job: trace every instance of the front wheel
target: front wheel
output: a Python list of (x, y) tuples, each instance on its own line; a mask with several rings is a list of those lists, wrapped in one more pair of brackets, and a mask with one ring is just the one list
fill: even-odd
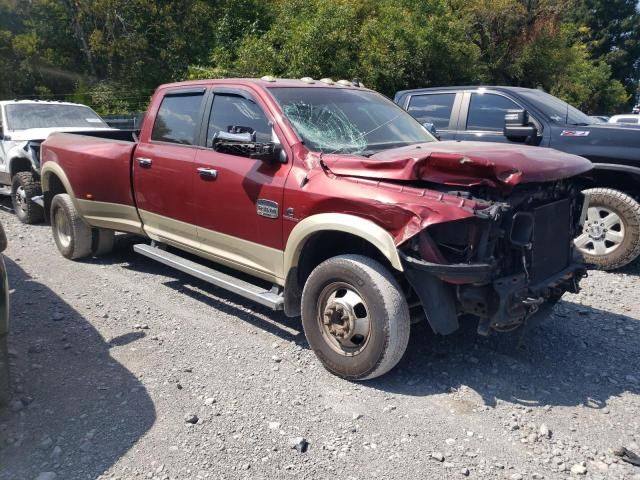
[(368, 380), (382, 375), (392, 369), (402, 357), (408, 344), (410, 329), (409, 309), (404, 295), (392, 274), (378, 262), (362, 255), (341, 255), (327, 260), (314, 269), (304, 286), (302, 297), (302, 321), (305, 334), (310, 345), (327, 370), (336, 375), (350, 380)]
[(588, 198), (588, 210), (582, 234), (575, 239), (575, 244), (582, 253), (586, 262), (593, 264), (603, 270), (613, 270), (624, 266), (636, 259), (640, 254), (640, 204), (630, 196), (617, 190), (602, 188), (596, 188), (583, 191)]
[(29, 224), (40, 223), (43, 219), (43, 211), (42, 207), (31, 200), (35, 196), (41, 195), (41, 190), (40, 183), (35, 180), (32, 172), (19, 172), (13, 177), (11, 193), (12, 199), (12, 204), (15, 214), (22, 223)]

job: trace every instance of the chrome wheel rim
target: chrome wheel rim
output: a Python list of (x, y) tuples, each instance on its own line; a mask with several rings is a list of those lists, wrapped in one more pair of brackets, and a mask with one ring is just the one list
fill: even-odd
[(607, 255), (612, 253), (619, 248), (624, 239), (625, 233), (624, 223), (619, 215), (611, 209), (600, 206), (589, 206), (587, 213), (587, 217), (583, 229), (582, 234), (574, 240), (576, 247), (582, 252), (589, 255), (596, 256)]
[(21, 209), (19, 210), (25, 211), (26, 209), (26, 205), (27, 201), (26, 197), (26, 193), (23, 187), (21, 186), (16, 189), (16, 191), (14, 195), (15, 199), (15, 203), (16, 209)]
[(353, 356), (358, 354), (367, 346), (371, 333), (371, 322), (368, 307), (358, 292), (349, 284), (342, 282), (334, 282), (325, 287), (319, 297), (317, 317), (320, 329), (325, 340), (332, 349), (337, 353), (344, 356)]
[(71, 226), (68, 219), (66, 214), (59, 208), (55, 213), (54, 223), (56, 231), (56, 235), (61, 246), (61, 247), (66, 248), (70, 246), (71, 240)]

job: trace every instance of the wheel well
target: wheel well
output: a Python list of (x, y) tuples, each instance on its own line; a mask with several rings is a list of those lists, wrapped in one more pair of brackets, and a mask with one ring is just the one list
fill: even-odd
[(628, 194), (637, 199), (640, 199), (640, 174), (636, 174), (632, 172), (628, 172), (613, 170), (601, 169), (597, 169), (591, 172), (596, 187), (609, 188), (618, 190)]
[(285, 292), (285, 313), (289, 316), (300, 316), (300, 301), (303, 287), (312, 271), (322, 262), (335, 256), (347, 254), (360, 254), (378, 261), (392, 272), (396, 271), (389, 261), (376, 246), (359, 236), (344, 232), (336, 231), (322, 231), (312, 235), (305, 240), (299, 259), (297, 267), (292, 268), (287, 277)]
[(12, 179), (17, 173), (22, 172), (30, 172), (32, 168), (31, 162), (28, 158), (18, 157), (13, 159), (10, 163), (10, 175)]
[(48, 178), (48, 187), (44, 194), (44, 201), (45, 205), (44, 209), (45, 219), (49, 221), (49, 217), (52, 199), (57, 195), (63, 193), (67, 193), (64, 185), (57, 175), (51, 173)]

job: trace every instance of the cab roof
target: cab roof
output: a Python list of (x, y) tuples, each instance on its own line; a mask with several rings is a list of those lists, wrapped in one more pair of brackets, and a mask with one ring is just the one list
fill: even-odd
[(266, 81), (264, 76), (263, 78), (236, 78), (214, 79), (206, 79), (177, 82), (160, 85), (157, 90), (172, 88), (196, 87), (218, 85), (227, 85), (231, 84), (241, 86), (257, 86), (262, 88), (283, 87), (291, 88), (302, 87), (307, 88), (311, 87), (365, 90), (370, 90), (362, 86), (346, 85), (337, 83), (341, 80), (335, 80), (332, 84), (316, 79), (303, 80), (301, 79), (286, 79), (274, 78)]
[(85, 105), (71, 102), (60, 101), (44, 100), (28, 100), (30, 99), (20, 100), (15, 99), (13, 100), (6, 100), (0, 101), (0, 106), (10, 105), (17, 104), (36, 104), (41, 105), (45, 104), (56, 105), (69, 105), (90, 108)]

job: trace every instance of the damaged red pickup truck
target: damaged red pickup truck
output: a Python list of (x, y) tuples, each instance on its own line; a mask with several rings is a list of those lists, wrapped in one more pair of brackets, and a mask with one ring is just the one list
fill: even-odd
[(449, 334), (459, 328), (459, 318), (477, 317), (479, 334), (511, 330), (545, 314), (566, 291), (575, 292), (586, 270), (571, 241), (579, 233), (584, 201), (580, 177), (592, 167), (589, 160), (543, 148), (481, 143), (437, 142), (419, 123), (385, 97), (349, 82), (264, 79), (256, 80), (211, 80), (162, 85), (154, 94), (138, 139), (114, 131), (111, 138), (55, 133), (42, 144), (42, 186), (56, 244), (63, 255), (71, 260), (110, 251), (115, 231), (132, 232), (152, 240), (133, 246), (140, 253), (291, 316), (301, 316), (308, 343), (328, 370), (345, 378), (363, 380), (380, 376), (395, 366), (407, 347), (411, 323), (424, 317), (436, 333)]

